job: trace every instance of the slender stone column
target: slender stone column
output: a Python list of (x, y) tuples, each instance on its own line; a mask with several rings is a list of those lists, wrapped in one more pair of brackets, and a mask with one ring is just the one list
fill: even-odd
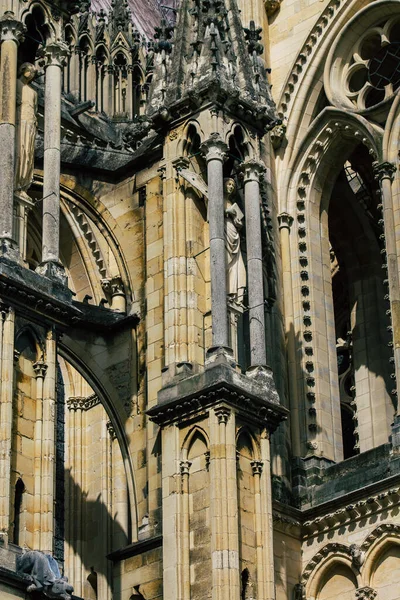
[(10, 524), (10, 484), (11, 462), (12, 420), (12, 411), (14, 384), (13, 368), (14, 364), (14, 344), (15, 322), (15, 314), (13, 309), (4, 305), (0, 305), (0, 331), (1, 335), (0, 344), (1, 348), (0, 383), (1, 387), (0, 406), (0, 481), (2, 482), (0, 488), (0, 536), (7, 541)]
[(255, 512), (255, 525), (256, 547), (257, 584), (258, 598), (262, 600), (266, 597), (266, 583), (264, 571), (264, 565), (263, 554), (264, 550), (263, 545), (263, 525), (262, 512), (261, 489), (260, 481), (264, 464), (258, 460), (254, 460), (251, 464), (254, 480)]
[(211, 305), (212, 315), (212, 332), (213, 346), (227, 347), (229, 343), (227, 296), (226, 258), (224, 225), (225, 227), (224, 206), (223, 171), (223, 162), (227, 147), (218, 133), (213, 133), (209, 139), (202, 144), (202, 150), (207, 162), (208, 182), (208, 214), (210, 238)]
[(61, 81), (62, 71), (68, 51), (67, 46), (61, 42), (50, 42), (44, 50), (45, 66), (45, 115), (44, 138), (44, 169), (43, 192), (43, 215), (42, 262), (37, 271), (44, 275), (55, 277), (65, 282), (64, 267), (60, 264), (59, 253), (60, 221), (60, 156), (61, 134)]
[(246, 236), (248, 279), (249, 312), (250, 334), (250, 346), (251, 366), (266, 365), (265, 320), (262, 251), (261, 217), (260, 208), (260, 178), (265, 171), (265, 165), (255, 160), (249, 160), (241, 165), (240, 169), (244, 176), (245, 209), (246, 215)]
[(0, 40), (1, 44), (0, 73), (0, 169), (1, 176), (0, 195), (0, 253), (5, 254), (16, 260), (18, 256), (12, 234), (13, 230), (14, 175), (15, 161), (15, 131), (16, 109), (17, 56), (18, 46), (23, 37), (25, 26), (16, 19), (13, 12), (7, 11), (0, 19)]
[(271, 481), (271, 462), (270, 433), (268, 430), (264, 430), (261, 435), (260, 442), (261, 456), (264, 475), (259, 479), (260, 489), (260, 502), (262, 514), (262, 527), (260, 535), (262, 536), (262, 545), (263, 549), (262, 554), (264, 567), (263, 570), (263, 577), (265, 582), (264, 595), (260, 596), (260, 600), (275, 600), (275, 580), (274, 559), (273, 536), (272, 488)]
[(190, 600), (190, 538), (190, 524), (189, 520), (190, 516), (189, 511), (189, 477), (191, 462), (186, 460), (180, 462), (181, 476), (182, 510), (182, 584), (183, 600)]
[(41, 469), (41, 522), (40, 549), (44, 552), (53, 553), (54, 524), (54, 493), (55, 471), (55, 415), (56, 393), (56, 382), (57, 378), (56, 373), (57, 360), (56, 347), (56, 335), (53, 330), (49, 330), (47, 334), (46, 343), (46, 361), (48, 365), (43, 387), (43, 423)]
[[(393, 337), (394, 354), (397, 385), (400, 383), (400, 287), (396, 243), (396, 236), (394, 218), (392, 204), (392, 193), (391, 189), (396, 169), (395, 165), (389, 162), (385, 162), (374, 166), (375, 178), (379, 181), (381, 190), (383, 210), (384, 229), (386, 252), (386, 257), (388, 276), (389, 292)], [(396, 418), (397, 422), (400, 418), (400, 403), (398, 400)]]
[(43, 423), (43, 384), (47, 369), (47, 365), (42, 361), (37, 361), (33, 366), (36, 379), (36, 403), (35, 420), (34, 443), (34, 506), (33, 529), (33, 547), (40, 550), (41, 520), (41, 494), (42, 472), (42, 455)]
[(290, 241), (290, 232), (293, 221), (293, 217), (285, 212), (278, 215), (278, 220), (281, 239), (282, 267), (283, 275), (283, 289), (285, 320), (285, 329), (287, 349), (288, 374), (289, 388), (289, 394), (291, 417), (291, 435), (293, 452), (295, 456), (301, 456), (301, 451), (299, 417), (300, 406), (297, 391), (297, 382), (296, 367), (297, 363), (296, 350), (296, 342), (294, 330), (293, 301), (293, 296), (291, 266)]

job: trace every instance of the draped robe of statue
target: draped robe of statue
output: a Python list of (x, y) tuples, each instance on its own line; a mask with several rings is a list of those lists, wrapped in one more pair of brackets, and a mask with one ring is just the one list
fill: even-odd
[(237, 302), (242, 302), (246, 283), (246, 271), (241, 250), (240, 237), (240, 231), (243, 226), (243, 214), (234, 200), (234, 195), (236, 191), (236, 185), (234, 179), (225, 179), (224, 185), (225, 223), (225, 245), (227, 260), (227, 292), (229, 297)]
[(16, 123), (16, 143), (15, 166), (15, 195), (19, 200), (30, 202), (27, 192), (33, 180), (34, 160), (35, 143), (37, 126), (37, 93), (29, 84), (33, 79), (36, 73), (36, 67), (29, 63), (24, 63), (19, 70), (19, 77), (17, 81), (17, 100)]

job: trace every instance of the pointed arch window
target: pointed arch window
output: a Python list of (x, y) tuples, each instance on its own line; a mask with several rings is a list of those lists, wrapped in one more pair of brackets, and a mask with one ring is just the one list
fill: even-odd
[(113, 64), (114, 68), (114, 117), (124, 118), (128, 118), (128, 62), (126, 57), (123, 52), (118, 52), (114, 58)]

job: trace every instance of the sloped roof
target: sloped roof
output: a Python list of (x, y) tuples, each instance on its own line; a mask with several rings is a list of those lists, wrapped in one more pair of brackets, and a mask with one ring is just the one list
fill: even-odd
[[(173, 21), (173, 12), (164, 10), (161, 6), (177, 6), (177, 0), (128, 0), (129, 7), (131, 11), (133, 23), (140, 33), (151, 39), (154, 37), (154, 28), (159, 25), (161, 18), (166, 16)], [(111, 0), (92, 0), (91, 5), (92, 11), (97, 13), (100, 9), (104, 9), (108, 14), (111, 8)]]

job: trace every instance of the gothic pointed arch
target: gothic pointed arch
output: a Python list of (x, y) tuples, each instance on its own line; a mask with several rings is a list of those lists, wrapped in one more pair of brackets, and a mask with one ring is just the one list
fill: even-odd
[[(289, 194), (283, 208), (293, 215), (294, 221), (291, 238), (291, 254), (297, 266), (292, 272), (292, 280), (298, 291), (295, 301), (300, 310), (294, 313), (294, 322), (286, 328), (293, 328), (293, 342), (299, 349), (298, 378), (302, 379), (301, 392), (305, 408), (301, 427), (305, 446), (312, 452), (321, 452), (321, 434), (328, 428), (331, 447), (327, 453), (335, 460), (341, 457), (340, 447), (342, 442), (337, 436), (338, 425), (330, 426), (324, 419), (319, 402), (330, 402), (334, 424), (346, 420), (348, 406), (355, 406), (350, 395), (344, 400), (342, 416), (339, 415), (337, 361), (338, 346), (345, 333), (339, 333), (334, 317), (335, 299), (332, 295), (333, 257), (329, 244), (336, 239), (337, 251), (350, 288), (358, 281), (363, 281), (364, 294), (371, 293), (377, 314), (384, 315), (381, 240), (379, 230), (380, 217), (377, 196), (377, 185), (374, 179), (374, 163), (382, 158), (382, 130), (359, 116), (348, 115), (338, 109), (326, 108), (315, 120), (293, 158), (286, 184)], [(359, 358), (353, 356), (357, 379), (370, 369), (377, 368), (382, 386), (381, 398), (386, 397), (381, 409), (387, 414), (383, 437), (373, 443), (382, 443), (388, 432), (393, 409), (389, 376), (389, 357), (387, 348), (386, 329), (389, 324), (378, 317), (375, 336), (380, 340), (382, 352), (381, 366), (375, 367), (372, 355), (367, 366), (358, 363)], [(343, 231), (334, 236), (332, 228), (335, 221), (334, 208), (346, 194), (348, 198), (355, 197), (353, 215), (348, 214), (347, 223), (359, 221), (360, 240), (357, 248), (345, 249)], [(358, 449), (357, 439), (361, 418), (374, 405), (371, 394), (366, 402), (360, 399), (360, 414), (350, 415), (350, 425), (351, 447)], [(344, 331), (352, 331), (355, 343), (363, 353), (368, 342), (359, 325), (364, 317), (350, 314), (348, 307), (348, 324)], [(374, 281), (366, 282), (365, 264), (374, 265)], [(357, 296), (350, 290), (350, 306), (363, 305), (363, 296)], [(370, 209), (360, 208), (360, 193), (368, 194)], [(329, 390), (322, 391), (320, 374), (326, 372)], [(361, 450), (368, 448), (369, 433), (364, 430)], [(354, 259), (358, 254), (359, 273), (354, 272)], [(362, 244), (365, 239), (365, 253), (361, 255)], [(339, 192), (338, 184), (349, 192)], [(347, 240), (356, 239), (349, 232)], [(318, 281), (317, 288), (309, 284)], [(353, 179), (358, 169), (357, 182)], [(352, 204), (347, 201), (346, 210)], [(369, 394), (374, 393), (369, 386)]]

